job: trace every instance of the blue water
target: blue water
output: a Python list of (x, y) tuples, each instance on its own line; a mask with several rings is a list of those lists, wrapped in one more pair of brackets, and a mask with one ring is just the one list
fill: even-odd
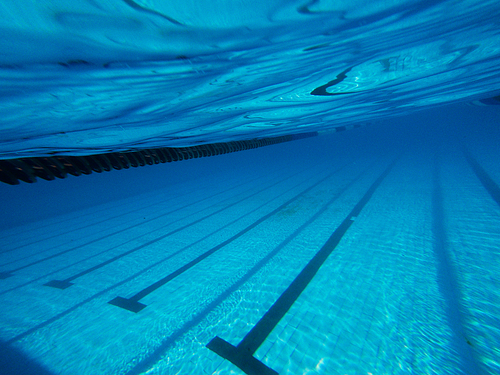
[(500, 93), (500, 6), (495, 1), (349, 1), (219, 1), (124, 1), (3, 3), (0, 8), (0, 160), (61, 154), (80, 155), (240, 140), (319, 131), (319, 136), (225, 155), (47, 181), (0, 186), (0, 374), (366, 374), (500, 374), (500, 104), (496, 98)]
[(318, 130), (330, 130), (334, 127), (366, 123), (390, 116), (404, 115), (419, 109), (498, 95), (500, 79), (498, 65), (500, 53), (498, 27), (500, 9), (496, 0), (426, 1), (262, 1), (250, 0), (228, 1), (78, 1), (8, 2), (2, 5), (0, 27), (0, 78), (2, 82), (0, 108), (0, 158), (35, 156), (56, 151), (81, 155), (112, 150), (187, 145)]

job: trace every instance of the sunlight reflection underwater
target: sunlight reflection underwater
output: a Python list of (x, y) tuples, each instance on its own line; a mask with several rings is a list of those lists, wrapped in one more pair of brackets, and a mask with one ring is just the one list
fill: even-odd
[(480, 100), (498, 95), (500, 83), (497, 60), (500, 55), (497, 21), (500, 17), (497, 1), (442, 1), (438, 2), (404, 1), (375, 2), (291, 1), (220, 1), (214, 6), (213, 1), (109, 1), (102, 3), (91, 1), (62, 2), (54, 0), (34, 3), (27, 7), (18, 2), (4, 5), (5, 16), (0, 18), (0, 47), (3, 52), (0, 58), (0, 159), (7, 159), (58, 154), (82, 155), (160, 147), (182, 147), (328, 130), (347, 125), (362, 124), (432, 106), (461, 101)]

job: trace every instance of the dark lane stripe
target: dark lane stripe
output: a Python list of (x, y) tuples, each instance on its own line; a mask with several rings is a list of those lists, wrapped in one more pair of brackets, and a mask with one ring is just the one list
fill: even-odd
[[(12, 338), (6, 342), (7, 344), (11, 344), (22, 339), (39, 330), (55, 322), (88, 303), (125, 284), (133, 280), (148, 271), (170, 259), (171, 255), (166, 257), (144, 268), (132, 275), (105, 289), (91, 296), (45, 321)], [(198, 240), (193, 243), (186, 246), (182, 249), (179, 252), (187, 249), (195, 244), (202, 242), (205, 239), (229, 226), (240, 219), (241, 217), (229, 223), (224, 226), (217, 229), (213, 232)], [(341, 170), (351, 163), (348, 163), (337, 170), (335, 173)], [(265, 203), (261, 206), (255, 208), (255, 211), (265, 205)], [(251, 213), (250, 212), (242, 216), (243, 217)]]
[[(63, 233), (60, 232), (43, 238), (38, 238), (34, 241), (5, 250), (1, 251), (0, 254), (7, 253), (22, 248), (32, 246), (41, 242), (72, 233), (100, 224), (104, 223), (123, 216), (144, 210), (150, 207), (164, 204), (170, 201), (178, 201), (179, 198), (190, 194), (189, 192), (173, 198), (169, 198), (156, 202), (147, 205), (141, 204), (139, 208), (135, 208), (128, 211), (122, 212), (118, 215), (107, 217), (101, 220), (77, 227)], [(75, 220), (86, 223), (85, 217), (99, 214), (103, 211), (112, 211), (116, 209), (116, 207), (107, 207), (103, 209), (90, 212), (79, 217), (71, 219), (71, 221)], [(38, 231), (41, 229), (62, 224), (68, 225), (66, 220), (61, 222), (52, 223), (41, 226), (37, 226), (36, 230)], [(120, 225), (119, 223), (118, 225), (104, 229), (104, 230), (113, 228)], [(1, 266), (6, 265), (10, 263), (3, 263)], [(100, 219), (104, 215), (99, 215)], [(25, 258), (15, 260), (18, 261)], [(122, 206), (123, 203), (119, 202)]]
[[(251, 194), (242, 198), (230, 205), (225, 206), (198, 219), (175, 229), (161, 236), (140, 245), (87, 269), (77, 274), (62, 280), (52, 280), (45, 284), (44, 285), (60, 289), (66, 289), (72, 285), (71, 281), (105, 266), (115, 261), (166, 238), (189, 227), (231, 208), (261, 193), (266, 190), (271, 188), (293, 177), (300, 173), (298, 172), (282, 180), (277, 181), (268, 186), (255, 191)], [(231, 200), (235, 198), (234, 196), (226, 199), (227, 200)], [(221, 204), (223, 202), (217, 202), (217, 204)], [(243, 194), (248, 192), (245, 191)], [(137, 236), (134, 240), (138, 238)]]
[[(198, 240), (182, 248), (150, 266), (146, 267), (142, 272), (135, 274), (137, 276), (155, 266), (160, 264), (177, 255), (214, 234), (228, 227), (232, 224), (258, 210), (278, 198), (278, 196), (269, 201), (263, 203), (243, 215), (210, 233)], [(162, 227), (143, 234), (130, 240), (125, 243), (118, 245), (104, 251), (100, 252), (71, 264), (68, 264), (63, 267), (26, 282), (0, 292), (0, 295), (25, 286), (37, 281), (44, 279), (48, 276), (52, 275), (69, 268), (83, 261), (87, 261), (108, 251), (133, 241), (137, 240), (137, 239), (155, 232)], [(281, 180), (283, 182), (293, 177), (297, 174), (303, 173), (303, 170), (296, 173)], [(293, 186), (288, 190), (284, 191), (283, 194), (294, 189), (302, 183)], [(264, 189), (265, 190), (270, 188), (276, 184), (274, 184)], [(233, 199), (235, 197), (229, 197), (227, 200)], [(165, 227), (171, 224), (169, 222)]]
[[(210, 199), (217, 196), (222, 194), (226, 194), (230, 191), (247, 184), (251, 182), (257, 181), (268, 176), (264, 175), (259, 177), (252, 179), (248, 181), (244, 181), (236, 185), (207, 197), (190, 203), (169, 211), (153, 217), (147, 220), (143, 220), (117, 232), (108, 233), (92, 241), (81, 244), (70, 249), (70, 251), (78, 249), (95, 242), (103, 239), (107, 239), (108, 237), (139, 226), (146, 224), (150, 222), (186, 208)], [(33, 254), (25, 258), (15, 260), (1, 265), (3, 266), (31, 257), (38, 254)], [(5, 273), (11, 273), (19, 270), (19, 268)], [(121, 217), (124, 215), (122, 214), (115, 217)], [(291, 176), (301, 173), (297, 172)], [(124, 214), (127, 214), (135, 211), (127, 212)], [(161, 203), (167, 202), (170, 200), (166, 200)], [(0, 275), (0, 279), (2, 279), (1, 274)], [(48, 257), (43, 259), (49, 259)], [(28, 266), (33, 265), (29, 264)]]
[(194, 327), (202, 322), (205, 317), (225, 300), (234, 292), (236, 291), (258, 272), (288, 244), (293, 240), (305, 229), (323, 214), (339, 197), (359, 180), (367, 171), (373, 167), (373, 165), (364, 170), (356, 177), (344, 186), (318, 211), (284, 240), (274, 249), (258, 262), (242, 277), (223, 292), (215, 299), (169, 336), (147, 357), (139, 362), (127, 375), (136, 375), (144, 373), (162, 358), (167, 350), (175, 344), (178, 339), (188, 332)]
[[(194, 242), (184, 247), (162, 259), (144, 268), (130, 276), (107, 288), (82, 301), (42, 323), (35, 326), (8, 341), (10, 343), (17, 341), (42, 328), (43, 328), (67, 315), (78, 308), (88, 303), (110, 291), (135, 279), (150, 270), (164, 263), (176, 255), (205, 240), (211, 236), (223, 230), (243, 218), (250, 215), (270, 202), (266, 202), (261, 205), (248, 212), (242, 216), (230, 222), (223, 226), (219, 227), (214, 231), (208, 234)], [(11, 290), (0, 292), (1, 295)]]
[(309, 187), (287, 201), (275, 209), (223, 242), (207, 251), (188, 263), (160, 280), (156, 282), (129, 298), (117, 297), (110, 301), (109, 303), (136, 313), (147, 307), (138, 301), (175, 278), (196, 265), (200, 262), (238, 238), (242, 236), (284, 208), (288, 205), (302, 196), (318, 185), (332, 176), (336, 172), (332, 172)]
[(467, 336), (464, 324), (464, 308), (461, 303), (462, 298), (456, 270), (451, 257), (445, 225), (445, 216), (440, 178), (440, 169), (438, 157), (436, 157), (433, 170), (432, 215), (433, 213), (432, 230), (434, 237), (434, 244), (433, 248), (437, 263), (437, 280), (440, 292), (444, 300), (446, 317), (450, 328), (453, 332), (455, 348), (458, 354), (458, 358), (462, 365), (462, 371), (458, 371), (470, 375), (480, 375), (479, 367), (475, 360), (472, 345)]
[(13, 273), (18, 271), (54, 258), (67, 253), (78, 249), (83, 247), (94, 243), (104, 239), (109, 239), (109, 237), (129, 230), (132, 228), (136, 228), (141, 225), (143, 225), (160, 218), (194, 205), (204, 201), (212, 199), (216, 196), (227, 193), (229, 191), (237, 188), (240, 186), (244, 185), (249, 182), (247, 181), (242, 182), (242, 183), (220, 192), (214, 194), (208, 197), (203, 198), (162, 214), (140, 222), (139, 224), (135, 224), (131, 226), (124, 228), (106, 235), (87, 242), (83, 244), (78, 245), (44, 258), (32, 262), (20, 267), (13, 269), (9, 271), (0, 272), (0, 280), (13, 276)]
[(468, 150), (464, 148), (464, 153), (467, 160), (472, 168), (474, 172), (496, 203), (500, 206), (500, 188), (497, 184), (488, 174), (477, 161)]
[(398, 159), (395, 159), (370, 187), (365, 194), (327, 241), (265, 314), (236, 347), (217, 336), (208, 343), (207, 347), (222, 357), (230, 361), (248, 375), (274, 375), (278, 373), (252, 356), (302, 293), (335, 248), (380, 184), (389, 173)]
[[(20, 248), (31, 246), (40, 242), (91, 227), (91, 226), (107, 222), (119, 217), (144, 210), (152, 206), (156, 206), (165, 204), (171, 201), (178, 202), (180, 198), (191, 195), (194, 192), (198, 191), (200, 187), (190, 188), (190, 191), (183, 191), (182, 194), (174, 193), (174, 197), (170, 196), (171, 194), (166, 199), (148, 204), (141, 203), (140, 208), (136, 208), (129, 211), (122, 212), (118, 215), (109, 217), (99, 221), (84, 225), (84, 226), (73, 228), (67, 232), (50, 235), (49, 237), (39, 238), (35, 241), (31, 242), (9, 249), (0, 251), (1, 254), (16, 250)], [(92, 211), (72, 220), (78, 220), (84, 222), (88, 221), (83, 219), (87, 216), (92, 216), (103, 211), (112, 211), (116, 209), (116, 207), (106, 207), (101, 210)], [(38, 231), (41, 229), (68, 223), (64, 219), (63, 221), (50, 223), (40, 226), (37, 225), (36, 230)], [(248, 180), (243, 183), (236, 185), (239, 186), (253, 182), (269, 176), (269, 173), (268, 173), (261, 176)], [(8, 234), (8, 235), (1, 237), (0, 240), (3, 240), (13, 236), (17, 236), (20, 234)], [(218, 186), (218, 184), (211, 184), (207, 187), (213, 188)], [(141, 197), (145, 201), (149, 202), (150, 199)], [(3, 266), (13, 262), (0, 264)], [(275, 174), (276, 171), (270, 172)], [(117, 201), (122, 205), (121, 201)], [(112, 227), (106, 229), (112, 229)]]

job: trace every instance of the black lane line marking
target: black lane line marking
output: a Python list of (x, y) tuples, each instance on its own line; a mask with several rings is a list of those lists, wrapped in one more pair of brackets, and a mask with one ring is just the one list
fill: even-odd
[[(242, 216), (232, 221), (199, 239), (196, 241), (184, 247), (164, 258), (156, 262), (123, 280), (83, 301), (75, 306), (36, 326), (10, 340), (9, 343), (16, 341), (32, 333), (37, 330), (46, 326), (63, 317), (73, 311), (77, 308), (110, 291), (142, 275), (155, 267), (164, 263), (176, 255), (203, 241), (213, 235), (223, 230), (243, 218), (249, 215), (270, 203), (270, 201), (268, 201), (248, 212)], [(1, 295), (18, 287), (8, 290), (0, 292)], [(291, 190), (299, 185), (300, 183), (289, 189)], [(24, 286), (32, 282), (27, 282)], [(55, 273), (60, 270), (52, 272)], [(276, 197), (271, 200), (277, 199)]]
[[(181, 198), (199, 190), (199, 188), (197, 187), (187, 192), (184, 191), (182, 194), (177, 194), (177, 190), (182, 190), (178, 188), (175, 193), (175, 198), (168, 198), (151, 204), (146, 206), (142, 205), (139, 209), (135, 209), (121, 214), (117, 216), (113, 216), (98, 222), (95, 222), (91, 224), (75, 228), (69, 231), (40, 239), (34, 242), (30, 242), (23, 245), (18, 246), (15, 248), (0, 251), (0, 254), (6, 253), (21, 248), (33, 245), (39, 242), (70, 233), (98, 224), (120, 217), (124, 215), (136, 212), (154, 206), (165, 204), (170, 201), (177, 201)], [(85, 216), (94, 215), (103, 211), (112, 210), (117, 207), (107, 207), (99, 210), (84, 214), (78, 219), (82, 220)], [(63, 221), (46, 224), (43, 226), (37, 226), (37, 230), (52, 226), (56, 226), (67, 221)], [(264, 175), (245, 182), (248, 183), (255, 181), (267, 176), (268, 174)], [(19, 234), (9, 234), (0, 238), (2, 240), (12, 236), (16, 236)], [(210, 184), (211, 188), (219, 186), (216, 184)], [(2, 266), (12, 263), (13, 262), (0, 264)], [(149, 201), (146, 196), (144, 199)], [(77, 218), (73, 218), (72, 220), (77, 220)], [(25, 259), (22, 258), (15, 261)], [(243, 184), (239, 184), (240, 187)]]
[[(59, 233), (51, 235), (47, 237), (41, 238), (37, 238), (36, 241), (29, 242), (19, 246), (5, 250), (3, 250), (0, 254), (7, 253), (24, 247), (28, 247), (53, 238), (69, 234), (89, 227), (107, 222), (119, 217), (146, 209), (152, 206), (159, 204), (163, 204), (172, 199), (165, 199), (165, 200), (158, 202), (153, 203), (149, 205), (127, 211), (122, 214), (105, 218), (99, 221), (94, 222), (78, 227), (72, 229), (63, 233)], [(71, 221), (88, 222), (84, 218), (92, 215), (99, 214), (103, 211), (107, 211), (115, 209), (116, 207), (107, 208), (86, 214), (84, 214), (80, 217), (76, 217), (71, 219)], [(37, 227), (36, 231), (51, 226), (57, 226), (68, 222), (66, 221), (61, 222), (51, 223), (41, 227)]]
[(464, 314), (464, 308), (461, 303), (462, 299), (460, 288), (454, 263), (451, 258), (449, 244), (446, 231), (445, 214), (440, 177), (440, 171), (439, 158), (437, 155), (434, 161), (433, 174), (432, 211), (432, 230), (434, 238), (433, 248), (437, 264), (437, 279), (440, 293), (444, 299), (446, 316), (449, 326), (455, 337), (454, 342), (461, 362), (463, 366), (463, 373), (472, 375), (481, 374), (480, 369), (474, 355), (474, 351), (466, 334)]
[[(189, 204), (159, 215), (153, 217), (147, 220), (142, 220), (136, 224), (131, 227), (126, 228), (125, 230), (144, 224), (148, 223), (162, 217), (178, 211), (183, 209), (187, 207), (201, 202), (206, 199), (203, 199)], [(224, 194), (233, 189), (241, 186), (247, 184), (245, 183), (254, 182), (266, 176), (262, 176), (253, 179), (249, 181), (244, 182), (222, 192), (217, 193), (211, 196), (210, 198), (214, 197), (220, 194)], [(78, 245), (71, 250), (74, 250), (83, 247), (92, 243), (99, 240), (104, 239), (110, 236), (119, 233), (114, 231), (113, 233), (102, 236), (98, 238), (94, 241)], [(5, 263), (1, 264), (2, 267), (12, 263), (16, 263), (24, 259), (29, 258), (38, 254), (32, 254), (32, 255), (12, 261)], [(94, 255), (97, 256), (109, 250), (116, 248), (118, 245), (100, 253)], [(11, 274), (3, 279), (12, 276), (13, 271), (6, 272), (3, 274)], [(301, 172), (299, 171), (289, 177), (293, 177)], [(128, 241), (121, 244), (124, 245), (131, 241)], [(184, 219), (192, 215), (188, 215), (182, 219)], [(0, 273), (0, 279), (2, 279), (2, 273)], [(90, 257), (83, 260), (91, 259), (93, 257)], [(162, 227), (163, 228), (171, 224), (171, 223)], [(152, 214), (153, 213), (149, 213), (148, 216)], [(162, 203), (168, 202), (167, 200)], [(160, 209), (154, 212), (160, 211)], [(116, 216), (120, 217), (121, 215)], [(73, 264), (80, 263), (78, 262)]]
[[(232, 224), (258, 210), (278, 198), (277, 196), (271, 200), (264, 203), (248, 212), (244, 215), (232, 221), (210, 233), (196, 241), (182, 248), (156, 263), (154, 263), (154, 266), (158, 265), (181, 253), (196, 244), (201, 242), (217, 232), (221, 231)], [(69, 264), (63, 267), (34, 279), (6, 290), (0, 292), (0, 296), (13, 290), (20, 288), (45, 278), (50, 275), (55, 274), (63, 270), (71, 267), (83, 261), (91, 259), (117, 247), (124, 245), (125, 244), (121, 244), (86, 258), (75, 263)], [(303, 173), (303, 171), (299, 171), (281, 180), (282, 183), (298, 174)], [(302, 182), (292, 187), (282, 193), (286, 193), (300, 185)], [(156, 231), (156, 228), (154, 231), (143, 234), (145, 236)], [(142, 271), (145, 272), (150, 269), (150, 267), (147, 267)], [(135, 238), (125, 243), (126, 244), (140, 237), (135, 237)], [(269, 186), (263, 190), (269, 189), (276, 184), (271, 185), (273, 186)], [(234, 196), (226, 199), (228, 200), (234, 198)], [(347, 164), (341, 168), (341, 169), (348, 165)]]
[[(75, 305), (47, 320), (8, 340), (6, 344), (11, 344), (22, 339), (64, 317), (82, 306), (107, 293), (133, 280), (148, 271), (170, 259), (171, 255), (142, 269), (134, 274), (103, 290), (78, 303)], [(185, 250), (195, 244), (200, 242), (214, 234), (222, 230), (227, 226), (233, 224), (233, 221), (225, 226), (220, 228), (191, 244), (186, 246), (180, 250)], [(349, 163), (335, 171), (338, 172), (351, 163)], [(255, 211), (262, 207), (260, 205)], [(234, 221), (240, 220), (238, 218)], [(263, 207), (267, 202), (262, 205)], [(241, 217), (247, 216), (245, 215)]]
[[(67, 234), (96, 225), (112, 220), (116, 218), (146, 209), (152, 206), (162, 205), (172, 201), (176, 202), (180, 198), (188, 195), (197, 190), (195, 188), (188, 192), (183, 192), (183, 194), (177, 195), (173, 198), (170, 197), (147, 205), (141, 204), (139, 208), (124, 212), (119, 215), (109, 217), (102, 220), (71, 229), (71, 230), (61, 233), (52, 235), (48, 237), (39, 238), (35, 241), (20, 245), (14, 248), (8, 249), (1, 252), (0, 253), (1, 254), (16, 250), (21, 248), (30, 246), (49, 239)], [(104, 211), (114, 210), (119, 204), (115, 205), (117, 206), (106, 207), (101, 210), (93, 211), (82, 215), (82, 216), (71, 219), (71, 221), (81, 221), (86, 222), (86, 220), (82, 220), (87, 216), (92, 216), (100, 213)], [(59, 222), (50, 223), (43, 226), (37, 226), (36, 230), (38, 230), (52, 226), (58, 226), (63, 223), (68, 223), (64, 220)], [(10, 236), (3, 236), (1, 239), (2, 240)], [(12, 236), (16, 236), (19, 234), (9, 235)], [(114, 228), (112, 227), (107, 229)]]
[[(258, 177), (253, 179), (249, 181), (243, 182), (237, 185), (223, 191), (214, 194), (210, 197), (199, 200), (183, 206), (177, 208), (166, 213), (163, 213), (160, 215), (155, 216), (145, 221), (143, 220), (132, 226), (125, 229), (125, 230), (145, 224), (155, 220), (164, 216), (181, 210), (192, 205), (197, 204), (203, 201), (214, 197), (221, 194), (225, 194), (229, 191), (237, 188), (250, 182), (254, 182), (267, 176), (265, 175)], [(39, 254), (35, 253), (23, 258), (17, 259), (16, 260), (1, 264), (2, 267), (12, 263), (15, 263)], [(97, 238), (94, 242), (100, 240), (119, 233), (123, 231), (123, 230), (117, 232), (113, 232), (104, 236)], [(88, 243), (80, 244), (72, 249), (77, 249), (87, 245), (93, 243), (93, 242), (86, 242)], [(164, 200), (161, 204), (168, 202), (170, 200)], [(126, 212), (125, 214), (131, 213), (136, 211)], [(20, 248), (25, 247), (25, 245), (17, 247)], [(15, 271), (13, 270), (8, 272), (10, 273)], [(117, 225), (111, 228), (113, 228), (120, 225)], [(160, 209), (154, 212), (160, 211)], [(116, 216), (121, 217), (122, 215)], [(58, 235), (52, 236), (57, 237)]]
[[(85, 225), (80, 227), (74, 228), (72, 230), (62, 233), (55, 234), (47, 237), (42, 238), (38, 238), (36, 241), (27, 243), (16, 247), (1, 251), (0, 254), (7, 253), (21, 248), (28, 247), (41, 242), (65, 235), (100, 224), (107, 222), (119, 217), (141, 211), (150, 207), (153, 206), (161, 205), (173, 200), (178, 200), (179, 196), (173, 199), (165, 199), (159, 202), (155, 202), (151, 204), (145, 206), (143, 205), (139, 208), (120, 213), (119, 215), (109, 217), (102, 220)], [(82, 215), (82, 217), (71, 219), (73, 220), (86, 221), (82, 220), (85, 216), (94, 215), (104, 211), (112, 210), (117, 207), (111, 207), (100, 210)], [(48, 224), (42, 227), (37, 227), (37, 230), (54, 225), (59, 225), (66, 222), (63, 221), (59, 222)], [(19, 261), (26, 258), (21, 258), (14, 261), (8, 263), (4, 263), (0, 265), (0, 266), (4, 266), (11, 263)], [(104, 230), (111, 229), (121, 224), (117, 225), (112, 227), (105, 228)], [(191, 193), (185, 193), (179, 197), (183, 197)]]
[(108, 302), (111, 304), (128, 310), (135, 313), (139, 312), (147, 306), (138, 301), (183, 273), (193, 267), (206, 258), (246, 233), (290, 204), (324, 181), (332, 176), (336, 172), (332, 172), (295, 196), (242, 230), (218, 245), (205, 252), (190, 262), (179, 268), (165, 277), (152, 284), (129, 298), (125, 298), (119, 296)]
[(257, 359), (253, 355), (265, 340), (278, 323), (288, 311), (316, 274), (319, 269), (333, 251), (353, 222), (381, 183), (391, 170), (399, 158), (396, 158), (384, 171), (370, 187), (353, 209), (316, 254), (264, 315), (236, 347), (217, 336), (207, 344), (207, 348), (213, 351), (239, 368), (248, 375), (277, 375), (278, 373)]
[[(133, 225), (104, 235), (88, 242), (78, 245), (67, 250), (56, 254), (52, 256), (47, 257), (26, 265), (22, 267), (9, 271), (11, 273), (30, 266), (52, 258), (56, 256), (61, 255), (69, 251), (75, 250), (109, 237), (137, 227), (145, 224), (186, 208), (187, 207), (199, 203), (205, 199), (203, 199), (177, 208), (152, 217), (146, 220), (141, 220)], [(34, 253), (24, 258), (18, 259), (3, 264), (0, 266), (5, 266), (12, 263), (16, 263), (24, 259), (32, 257), (39, 254)], [(109, 227), (104, 230), (106, 230), (121, 226), (124, 224), (119, 224), (112, 227)], [(97, 223), (92, 224), (87, 227), (107, 221), (108, 219)], [(111, 218), (111, 219), (123, 216), (122, 214), (117, 216)], [(125, 215), (126, 215), (135, 211), (130, 212), (126, 212)], [(222, 194), (224, 192), (221, 192), (214, 195)], [(53, 237), (58, 237), (58, 235), (54, 235)]]
[(235, 189), (248, 182), (242, 182), (242, 183), (225, 190), (199, 200), (185, 205), (178, 208), (146, 220), (141, 221), (139, 224), (135, 224), (132, 226), (130, 226), (98, 238), (57, 253), (39, 260), (29, 263), (25, 265), (9, 271), (0, 272), (0, 280), (5, 279), (14, 275), (13, 273), (18, 271), (43, 262), (45, 261), (86, 246), (104, 239), (108, 239), (109, 237), (137, 227), (137, 226), (146, 224), (157, 219), (168, 215), (174, 212), (180, 211), (185, 208), (199, 203), (206, 200), (213, 199), (215, 196), (226, 193), (231, 190)]
[(284, 240), (274, 249), (258, 262), (244, 275), (201, 310), (164, 340), (161, 345), (145, 358), (138, 363), (127, 375), (136, 375), (144, 373), (162, 358), (165, 354), (176, 342), (181, 337), (188, 332), (194, 327), (201, 323), (203, 319), (233, 293), (236, 291), (258, 272), (288, 244), (293, 240), (322, 214), (346, 191), (351, 187), (370, 169), (375, 165), (372, 164), (338, 191), (335, 194), (323, 207)]
[[(43, 285), (61, 289), (66, 289), (73, 285), (72, 281), (78, 278), (105, 266), (113, 262), (139, 250), (192, 226), (198, 223), (233, 207), (261, 193), (266, 190), (275, 186), (298, 174), (299, 172), (282, 180), (275, 182), (267, 187), (256, 190), (251, 194), (242, 198), (228, 206), (225, 206), (202, 217), (194, 221), (177, 228), (163, 235), (138, 246), (87, 269), (63, 280), (52, 280)], [(224, 201), (233, 199), (236, 197), (229, 197)], [(247, 193), (246, 191), (240, 194)], [(138, 236), (133, 239), (136, 240)], [(216, 204), (222, 203), (221, 201)]]
[(496, 203), (500, 206), (500, 188), (497, 184), (482, 167), (467, 149), (464, 148), (463, 151), (468, 162), (472, 168), (477, 177)]

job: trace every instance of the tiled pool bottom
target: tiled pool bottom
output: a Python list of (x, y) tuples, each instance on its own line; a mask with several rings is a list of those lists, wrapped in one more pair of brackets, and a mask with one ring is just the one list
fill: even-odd
[[(434, 160), (434, 153), (405, 153), (383, 179), (379, 179), (396, 155), (383, 158), (336, 159), (311, 168), (245, 171), (245, 178), (230, 175), (224, 183), (209, 180), (172, 186), (167, 189), (4, 231), (1, 235), (0, 273), (0, 332), (3, 343), (19, 350), (53, 374), (244, 374), (240, 368), (253, 361), (264, 364), (271, 374), (494, 374), (500, 373), (500, 250), (500, 208), (459, 149), (451, 151)], [(206, 347), (217, 337), (232, 347), (237, 347), (276, 303), (279, 311), (263, 326), (270, 334), (256, 332), (256, 352), (227, 358)], [(289, 311), (279, 297), (286, 291), (301, 291), (294, 282), (317, 253), (325, 248), (330, 236), (339, 238), (315, 275), (307, 271), (304, 291), (290, 302)], [(359, 206), (372, 187), (372, 194)], [(487, 171), (494, 180), (496, 171)]]

